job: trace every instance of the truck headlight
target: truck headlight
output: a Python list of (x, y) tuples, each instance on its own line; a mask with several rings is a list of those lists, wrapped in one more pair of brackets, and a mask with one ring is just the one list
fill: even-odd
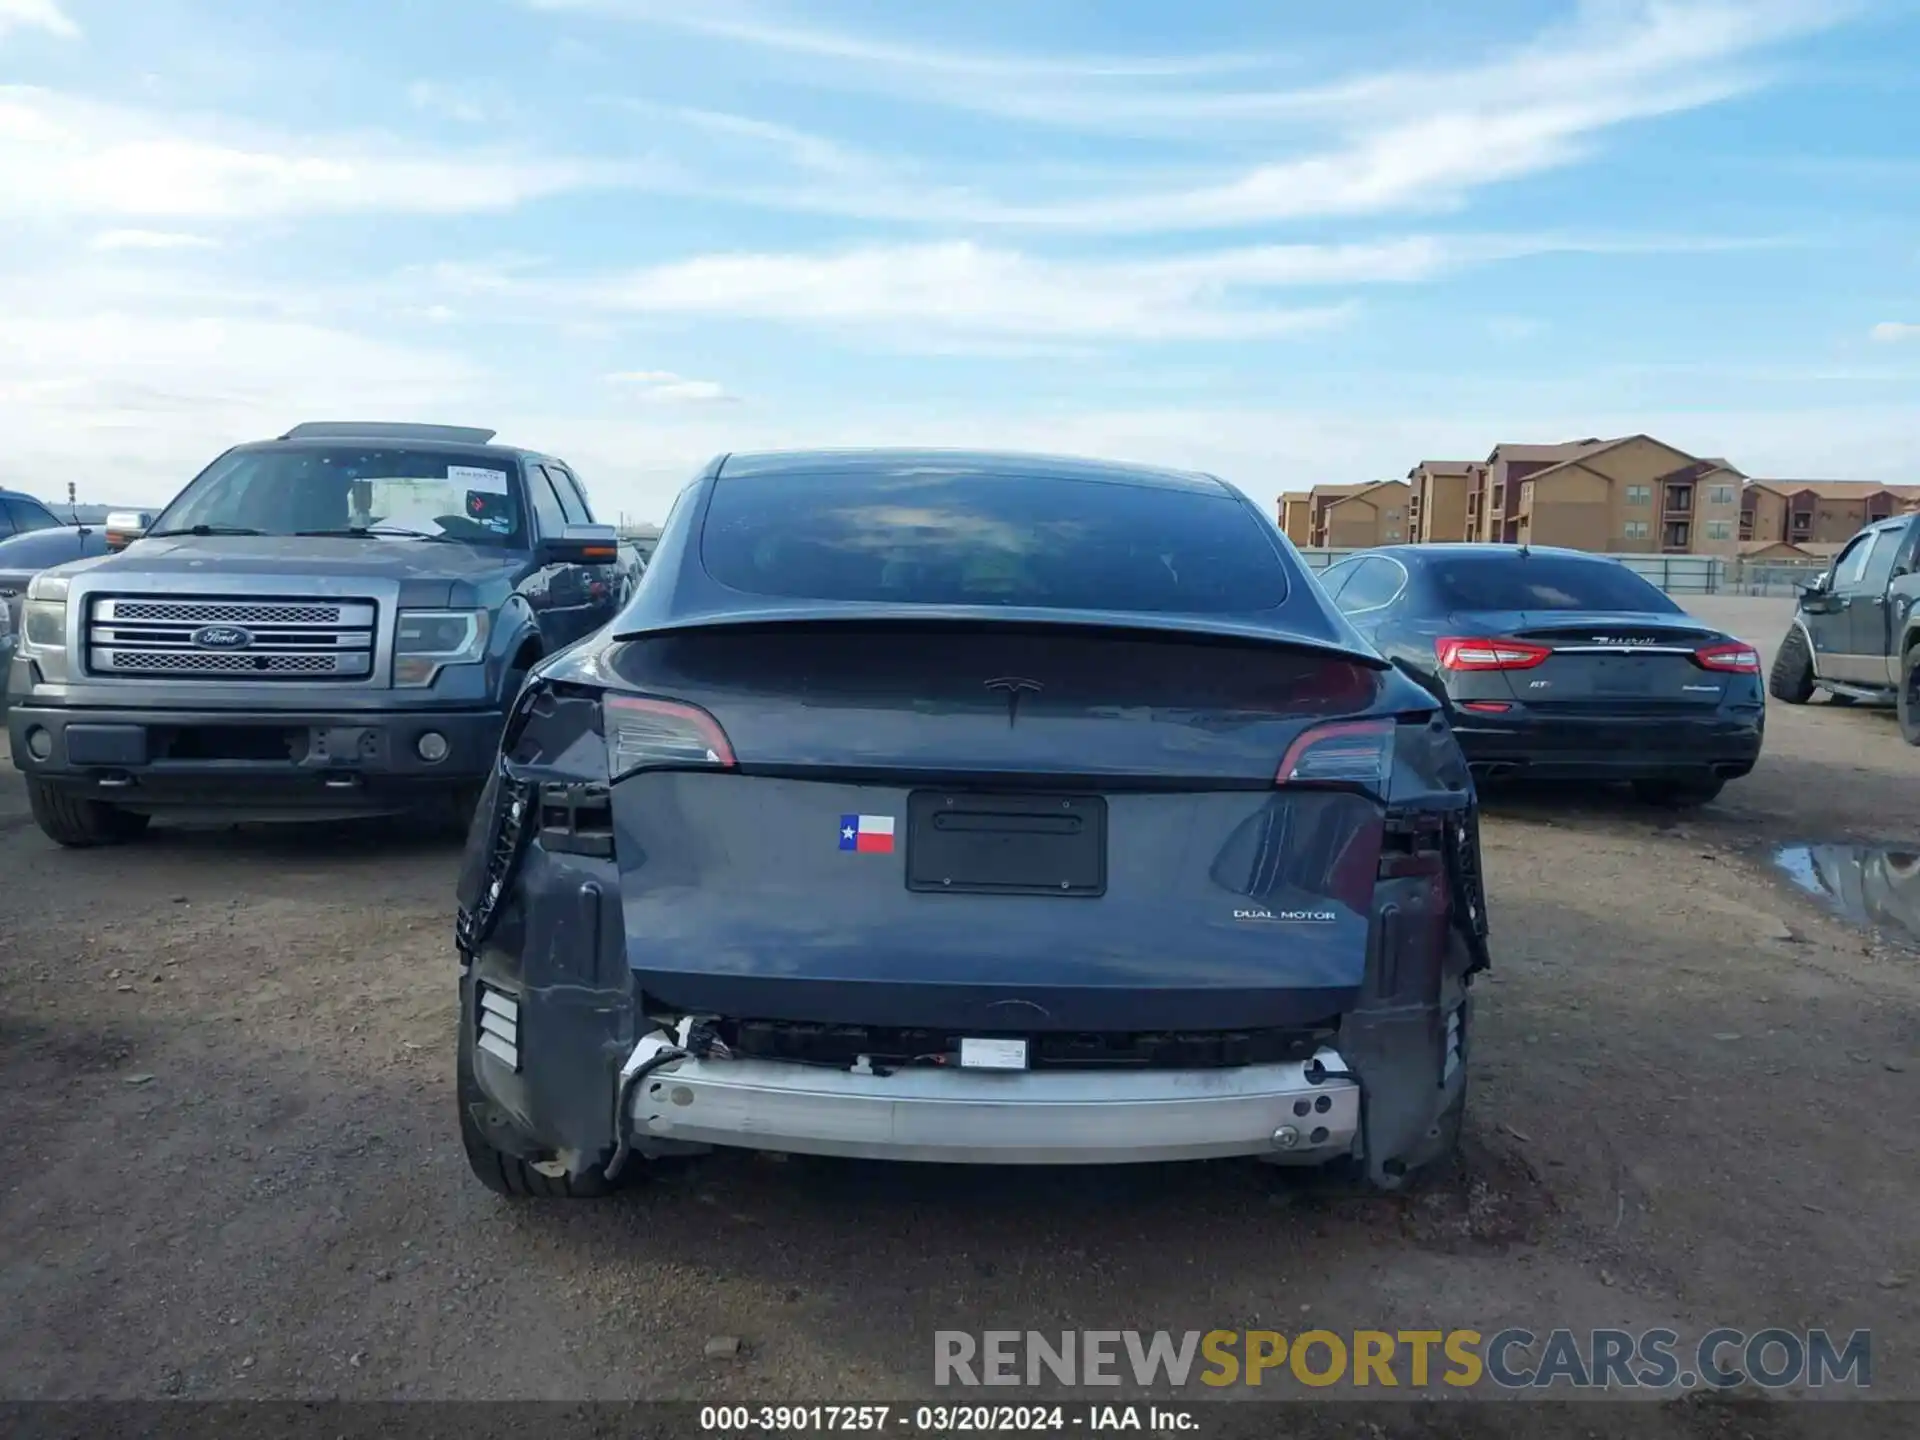
[(394, 651), (394, 686), (422, 687), (431, 685), (445, 665), (479, 663), (485, 656), (490, 626), (490, 612), (483, 610), (403, 610), (398, 613)]
[(64, 599), (52, 600), (29, 598), (25, 604), (23, 614), (22, 637), (25, 648), (32, 652), (49, 653), (63, 652), (66, 644), (66, 607)]

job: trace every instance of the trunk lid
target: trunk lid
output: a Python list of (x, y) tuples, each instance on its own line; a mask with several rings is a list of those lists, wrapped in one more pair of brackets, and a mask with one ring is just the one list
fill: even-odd
[(631, 965), (652, 1002), (734, 1018), (997, 1033), (1223, 1030), (1311, 1025), (1347, 1009), (1363, 978), (1385, 807), (1367, 793), (1274, 785), (1282, 758), (1315, 723), (1367, 711), (1386, 680), (1371, 662), (1285, 646), (1070, 626), (921, 625), (749, 627), (656, 635), (618, 647), (608, 662), (633, 689), (701, 707), (726, 731), (737, 770), (647, 769), (614, 783), (612, 803)]
[(1503, 680), (1508, 696), (1536, 711), (1575, 710), (1621, 714), (1717, 706), (1724, 697), (1729, 675), (1700, 666), (1693, 653), (1725, 638), (1687, 616), (1629, 612), (1497, 611), (1459, 613), (1452, 617), (1458, 633), (1517, 639), (1550, 652), (1537, 664), (1494, 672), (1484, 678)]

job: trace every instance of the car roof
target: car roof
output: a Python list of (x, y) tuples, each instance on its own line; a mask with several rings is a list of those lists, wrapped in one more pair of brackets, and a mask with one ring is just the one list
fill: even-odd
[(721, 484), (730, 478), (811, 474), (894, 476), (918, 474), (973, 478), (1004, 477), (1102, 482), (1226, 495), (1236, 493), (1221, 480), (1206, 474), (1138, 464), (1064, 456), (1003, 451), (900, 448), (802, 450), (728, 454), (716, 461), (712, 473)]
[(0, 498), (26, 500), (51, 510), (52, 507), (34, 495), (0, 486)]

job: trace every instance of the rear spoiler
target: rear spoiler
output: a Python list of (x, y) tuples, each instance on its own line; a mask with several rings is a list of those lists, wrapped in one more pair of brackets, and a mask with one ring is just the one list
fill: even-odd
[(923, 606), (803, 601), (769, 602), (753, 606), (644, 621), (635, 616), (612, 632), (612, 639), (624, 641), (678, 633), (789, 625), (921, 624), (928, 625), (1021, 625), (1153, 635), (1195, 635), (1310, 652), (1384, 671), (1394, 668), (1370, 649), (1346, 644), (1334, 637), (1308, 635), (1287, 628), (1228, 616), (1006, 606)]

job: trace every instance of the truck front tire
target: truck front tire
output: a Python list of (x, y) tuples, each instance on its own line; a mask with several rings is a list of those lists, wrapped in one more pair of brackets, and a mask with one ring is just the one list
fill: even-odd
[(67, 792), (30, 775), (26, 779), (31, 814), (40, 830), (57, 844), (70, 848), (85, 848), (122, 843), (138, 838), (149, 826), (150, 816)]
[(1905, 651), (1901, 663), (1896, 703), (1897, 716), (1902, 737), (1909, 745), (1920, 746), (1920, 693), (1915, 693), (1920, 687), (1920, 643), (1915, 643)]
[(1803, 704), (1810, 700), (1815, 690), (1815, 677), (1812, 659), (1804, 636), (1797, 625), (1789, 628), (1779, 647), (1769, 675), (1768, 692), (1776, 699), (1789, 704)]

